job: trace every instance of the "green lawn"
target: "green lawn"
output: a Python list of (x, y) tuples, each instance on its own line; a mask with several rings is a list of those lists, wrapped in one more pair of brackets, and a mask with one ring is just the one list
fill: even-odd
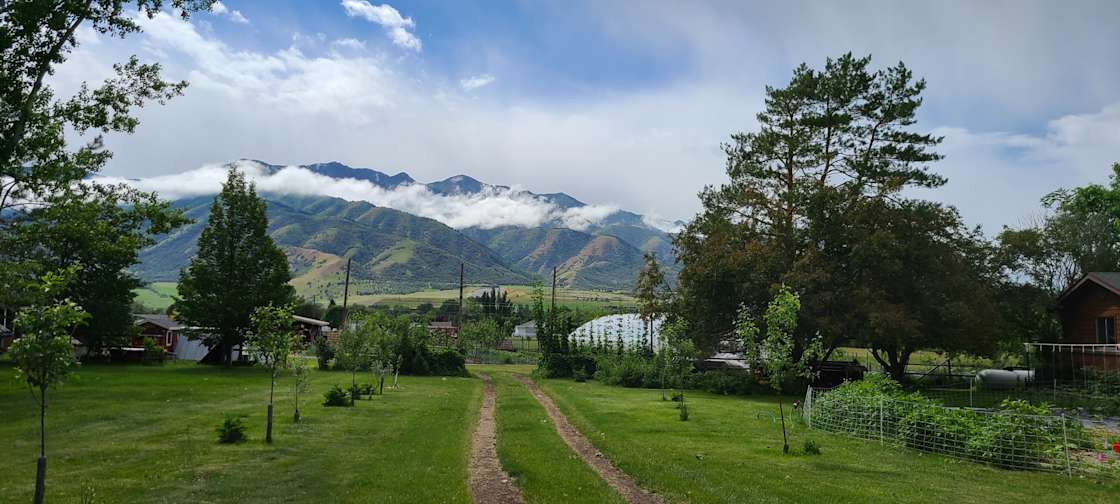
[(471, 366), (471, 370), (487, 372), (495, 381), (497, 393), (498, 453), (504, 469), (513, 477), (527, 503), (623, 503), (621, 497), (587, 465), (573, 453), (559, 436), (543, 408), (523, 385), (512, 376), (513, 371), (529, 375), (534, 366)]
[[(660, 401), (659, 391), (610, 387), (592, 382), (584, 383), (562, 380), (544, 380), (542, 385), (572, 422), (623, 470), (638, 479), (642, 485), (666, 496), (670, 502), (885, 502), (978, 502), (1118, 502), (1120, 482), (1103, 483), (1051, 474), (1008, 471), (814, 431), (795, 424), (791, 441), (795, 454), (781, 455), (781, 434), (776, 418), (776, 398), (743, 398), (697, 393), (688, 394), (690, 421), (680, 422), (673, 403)], [(799, 453), (804, 439), (813, 439), (824, 454), (810, 457)]]
[[(48, 395), (48, 502), (77, 502), (85, 486), (94, 489), (98, 502), (471, 502), (467, 485), (467, 456), (482, 394), (482, 382), (472, 378), (401, 377), (401, 390), (360, 402), (353, 408), (323, 408), (321, 393), (334, 383), (349, 383), (348, 373), (313, 372), (313, 392), (304, 400), (302, 424), (292, 424), (287, 380), (277, 397), (277, 424), (272, 447), (263, 443), (268, 383), (263, 371), (249, 368), (223, 369), (192, 364), (171, 364), (161, 367), (130, 365), (81, 367), (77, 378)], [(0, 472), (0, 502), (29, 502), (32, 498), (37, 450), (37, 414), (26, 387), (9, 378), (15, 373), (9, 365), (0, 365), (0, 442), (4, 455), (4, 470)], [(248, 415), (250, 441), (240, 445), (218, 445), (213, 431), (226, 412)]]

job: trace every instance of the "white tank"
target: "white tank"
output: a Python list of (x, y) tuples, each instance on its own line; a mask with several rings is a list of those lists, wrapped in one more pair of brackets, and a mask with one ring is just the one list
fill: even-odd
[(977, 378), (982, 389), (997, 390), (1010, 389), (1025, 386), (1027, 382), (1033, 379), (1033, 371), (1027, 370), (1016, 370), (987, 369), (977, 372)]

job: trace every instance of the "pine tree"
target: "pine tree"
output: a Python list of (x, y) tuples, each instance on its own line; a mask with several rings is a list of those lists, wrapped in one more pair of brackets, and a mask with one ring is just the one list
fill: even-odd
[(267, 234), (266, 203), (257, 196), (254, 188), (238, 170), (232, 168), (221, 192), (212, 204), (207, 224), (199, 239), (197, 255), (180, 275), (179, 291), (181, 298), (177, 303), (182, 320), (190, 326), (203, 328), (198, 335), (212, 349), (220, 347), (226, 366), (231, 364), (233, 347), (242, 344), (252, 327), (251, 316), (255, 308), (272, 304), (278, 307), (292, 302), (294, 291), (288, 283), (290, 276), (286, 257)]

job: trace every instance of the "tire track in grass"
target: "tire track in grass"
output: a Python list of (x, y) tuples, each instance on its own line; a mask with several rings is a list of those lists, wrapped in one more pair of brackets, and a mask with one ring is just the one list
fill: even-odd
[(641, 488), (633, 478), (617, 468), (601, 453), (570, 423), (548, 395), (543, 392), (535, 382), (525, 375), (517, 374), (516, 378), (524, 384), (546, 411), (558, 433), (568, 446), (631, 504), (660, 504), (664, 501), (659, 496)]
[(472, 447), (469, 465), (469, 486), (475, 504), (520, 504), (524, 502), (519, 492), (508, 475), (503, 470), (497, 455), (495, 410), (496, 406), (496, 392), (494, 383), (489, 375), (478, 373), (478, 376), (485, 382), (485, 391), (477, 428), (472, 439)]

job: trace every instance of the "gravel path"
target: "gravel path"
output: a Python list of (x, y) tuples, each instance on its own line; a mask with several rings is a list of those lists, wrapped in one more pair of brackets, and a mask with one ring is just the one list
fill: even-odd
[(550, 397), (546, 394), (528, 377), (524, 375), (515, 375), (530, 391), (537, 400), (545, 409), (557, 431), (568, 446), (631, 504), (659, 504), (663, 502), (660, 497), (641, 488), (634, 479), (614, 466), (604, 455), (595, 449), (591, 442), (574, 428), (556, 406)]
[(496, 400), (495, 386), (490, 376), (478, 373), (485, 383), (484, 397), (478, 426), (473, 436), (471, 454), (469, 464), (469, 486), (475, 504), (519, 504), (524, 502), (512, 479), (501, 468), (496, 449), (496, 424), (495, 420)]

